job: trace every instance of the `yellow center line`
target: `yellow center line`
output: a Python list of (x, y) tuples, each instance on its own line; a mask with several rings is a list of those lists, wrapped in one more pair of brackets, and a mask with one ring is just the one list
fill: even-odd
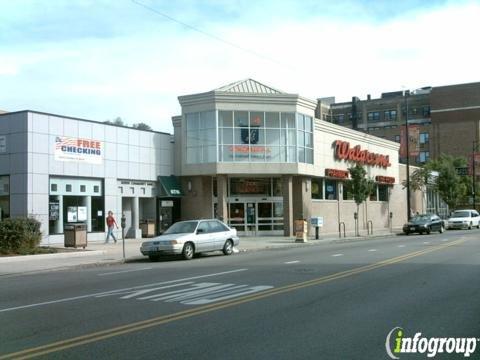
[(309, 287), (348, 277), (391, 265), (426, 254), (466, 242), (466, 238), (458, 240), (388, 259), (375, 263), (305, 281), (267, 290), (256, 294), (246, 295), (238, 298), (198, 307), (182, 311), (124, 325), (48, 344), (0, 356), (0, 360), (13, 359), (27, 359), (103, 340), (125, 334), (157, 326), (171, 322), (238, 305), (270, 297), (276, 295), (297, 290), (302, 288)]

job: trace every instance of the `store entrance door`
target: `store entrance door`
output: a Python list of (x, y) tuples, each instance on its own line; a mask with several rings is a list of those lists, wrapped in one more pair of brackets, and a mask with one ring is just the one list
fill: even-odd
[(229, 203), (229, 226), (235, 228), (240, 236), (276, 235), (283, 235), (283, 201), (259, 199), (258, 201), (249, 199), (244, 201)]
[(173, 223), (173, 208), (171, 207), (160, 207), (159, 214), (159, 231), (160, 235), (162, 233), (170, 227)]

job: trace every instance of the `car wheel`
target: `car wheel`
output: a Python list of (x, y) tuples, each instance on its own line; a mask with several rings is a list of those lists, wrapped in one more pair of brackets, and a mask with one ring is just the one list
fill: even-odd
[(444, 231), (445, 230), (443, 225), (441, 225), (439, 231), (439, 233), (443, 233)]
[(409, 231), (404, 231), (404, 234), (408, 236), (410, 234)]
[(426, 234), (430, 234), (431, 231), (431, 227), (427, 227), (426, 232)]
[(182, 255), (185, 260), (189, 260), (193, 258), (195, 252), (194, 247), (192, 243), (189, 242), (185, 244), (182, 251)]
[(223, 250), (224, 255), (231, 255), (233, 252), (233, 244), (231, 240), (230, 239), (226, 241), (224, 245)]
[(159, 259), (159, 255), (150, 255), (148, 256), (150, 261), (158, 261)]
[(471, 230), (472, 228), (472, 223), (471, 221), (468, 227), (468, 230)]

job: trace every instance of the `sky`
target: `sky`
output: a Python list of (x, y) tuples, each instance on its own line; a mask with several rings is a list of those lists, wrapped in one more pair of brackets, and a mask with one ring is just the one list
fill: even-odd
[(120, 117), (128, 124), (145, 122), (158, 131), (173, 132), (171, 117), (181, 113), (178, 96), (209, 91), (239, 80), (251, 78), (272, 87), (312, 99), (334, 95), (337, 102), (349, 101), (353, 95), (365, 99), (368, 93), (377, 98), (383, 92), (480, 81), (480, 1), (405, 0), (401, 1), (367, 0), (363, 1), (343, 0), (207, 0), (0, 0), (0, 109), (10, 111), (33, 110), (99, 121), (111, 120)]

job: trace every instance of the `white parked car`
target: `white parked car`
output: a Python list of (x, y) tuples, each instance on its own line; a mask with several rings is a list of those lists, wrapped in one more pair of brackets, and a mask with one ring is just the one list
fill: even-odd
[(234, 246), (238, 246), (239, 242), (236, 229), (230, 228), (221, 221), (214, 219), (209, 219), (205, 220), (194, 220), (177, 222), (168, 228), (162, 235), (142, 243), (140, 250), (143, 255), (149, 256), (150, 260), (157, 260), (160, 255), (168, 254), (177, 255), (183, 254), (184, 259), (190, 260), (197, 253), (209, 252), (221, 250), (226, 255), (232, 254)]
[(448, 220), (448, 229), (471, 229), (474, 227), (480, 228), (480, 214), (475, 210), (457, 210), (453, 212)]

